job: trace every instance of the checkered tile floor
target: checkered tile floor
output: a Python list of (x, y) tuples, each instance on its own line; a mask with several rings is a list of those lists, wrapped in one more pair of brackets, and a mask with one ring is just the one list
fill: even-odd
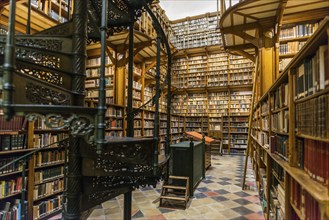
[[(133, 191), (133, 197), (132, 218), (138, 220), (150, 220), (193, 219), (197, 220), (202, 219), (212, 219), (216, 220), (237, 219), (242, 220), (246, 219), (259, 220), (264, 219), (264, 217), (256, 190), (253, 173), (249, 162), (247, 173), (246, 183), (249, 189), (242, 191), (241, 186), (242, 182), (245, 156), (232, 156), (227, 155), (223, 156), (212, 156), (212, 165), (206, 173), (206, 177), (198, 186), (189, 202), (186, 210), (174, 210), (157, 207), (159, 204), (158, 200), (161, 190), (161, 184), (158, 184), (156, 188), (148, 187)], [(93, 211), (89, 218), (91, 220), (123, 219), (123, 196), (118, 197), (106, 202)]]

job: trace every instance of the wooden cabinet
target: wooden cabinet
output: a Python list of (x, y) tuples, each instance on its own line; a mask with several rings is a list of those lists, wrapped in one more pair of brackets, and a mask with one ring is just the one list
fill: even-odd
[(196, 188), (199, 183), (205, 176), (205, 145), (201, 142), (184, 141), (173, 145), (171, 145), (171, 153), (170, 170), (170, 174), (176, 176), (182, 176), (189, 177), (190, 192), (190, 196), (193, 196), (194, 189)]

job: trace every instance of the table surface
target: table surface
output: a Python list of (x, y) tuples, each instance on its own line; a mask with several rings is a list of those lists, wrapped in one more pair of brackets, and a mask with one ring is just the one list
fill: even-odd
[[(200, 141), (202, 140), (202, 134), (192, 131), (194, 132), (186, 132), (187, 135), (192, 136), (195, 140)], [(216, 141), (216, 140), (207, 136), (203, 136), (205, 137), (205, 140), (206, 144), (212, 143), (212, 142)]]

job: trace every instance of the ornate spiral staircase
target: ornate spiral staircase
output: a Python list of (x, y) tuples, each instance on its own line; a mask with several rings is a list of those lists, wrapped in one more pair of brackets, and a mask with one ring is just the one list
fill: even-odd
[[(15, 115), (25, 115), (28, 120), (32, 121), (43, 117), (47, 126), (53, 129), (68, 129), (70, 133), (68, 172), (65, 178), (68, 184), (65, 190), (64, 219), (78, 219), (85, 215), (86, 211), (120, 194), (125, 194), (125, 208), (124, 219), (130, 219), (131, 207), (131, 192), (134, 188), (146, 185), (155, 185), (158, 180), (166, 176), (168, 156), (169, 138), (167, 142), (166, 155), (160, 158), (158, 154), (158, 138), (157, 125), (155, 128), (154, 137), (149, 139), (133, 138), (133, 133), (129, 132), (129, 123), (133, 122), (134, 114), (130, 101), (132, 95), (131, 88), (133, 79), (128, 77), (128, 111), (127, 115), (128, 129), (126, 138), (115, 138), (105, 137), (105, 91), (104, 78), (106, 43), (107, 37), (128, 28), (131, 36), (133, 32), (133, 24), (145, 9), (149, 13), (153, 20), (154, 27), (157, 32), (157, 51), (164, 43), (168, 57), (168, 69), (166, 81), (166, 85), (170, 88), (170, 49), (165, 35), (159, 23), (149, 7), (153, 0), (134, 1), (130, 0), (104, 0), (74, 1), (74, 7), (72, 19), (65, 23), (53, 27), (32, 35), (15, 35), (15, 0), (9, 2), (9, 19), (7, 35), (0, 36), (0, 59), (1, 63), (0, 82), (0, 88), (3, 92), (3, 98), (1, 104), (5, 118), (9, 120)], [(101, 68), (98, 109), (84, 107), (84, 96), (86, 45), (91, 42), (100, 42), (102, 46), (101, 53), (103, 62)], [(159, 116), (158, 109), (160, 93), (160, 65), (157, 65), (157, 92), (153, 100), (156, 106), (155, 122)], [(19, 158), (11, 163), (29, 160), (31, 154)], [(133, 56), (129, 56), (129, 67), (128, 72), (132, 74)], [(133, 40), (129, 40), (129, 53), (133, 52)], [(170, 89), (168, 93), (168, 111), (170, 111)], [(160, 63), (160, 53), (157, 53), (157, 62)], [(22, 211), (22, 219), (27, 218)]]

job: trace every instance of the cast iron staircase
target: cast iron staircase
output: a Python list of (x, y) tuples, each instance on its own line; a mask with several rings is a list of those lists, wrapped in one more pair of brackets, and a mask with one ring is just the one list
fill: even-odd
[[(74, 69), (76, 51), (74, 46), (74, 25), (73, 20), (33, 35), (16, 35), (14, 49), (15, 53), (15, 66), (11, 73), (12, 81), (8, 83), (14, 85), (14, 90), (8, 92), (12, 98), (4, 97), (2, 108), (8, 108), (4, 115), (9, 118), (14, 114), (24, 114), (30, 122), (40, 118), (44, 118), (51, 129), (68, 129), (71, 135), (70, 142), (75, 150), (70, 149), (70, 153), (76, 151), (70, 156), (68, 177), (65, 172), (65, 178), (68, 178), (68, 204), (64, 204), (64, 207), (71, 207), (70, 198), (77, 198), (73, 201), (78, 205), (72, 208), (75, 213), (67, 215), (67, 219), (75, 219), (77, 213), (82, 213), (104, 202), (121, 194), (126, 193), (135, 188), (151, 185), (155, 186), (158, 180), (166, 176), (168, 157), (158, 157), (157, 148), (157, 137), (147, 139), (135, 138), (114, 138), (106, 137), (101, 146), (101, 150), (97, 148), (99, 146), (96, 127), (99, 122), (96, 109), (76, 105), (77, 92), (73, 86), (76, 80)], [(131, 22), (136, 20), (144, 9), (152, 0), (141, 1), (125, 0), (109, 0), (107, 36), (127, 28)], [(87, 42), (101, 40), (100, 34), (102, 1), (98, 0), (88, 1)], [(8, 69), (4, 71), (3, 64), (8, 64), (4, 58), (6, 52), (6, 36), (0, 36), (0, 77), (8, 73)], [(32, 155), (26, 155), (22, 160), (26, 161)], [(76, 177), (72, 170), (80, 170)], [(78, 81), (84, 83), (84, 75)], [(167, 53), (170, 54), (170, 50), (167, 46)], [(75, 190), (79, 191), (71, 193)]]

